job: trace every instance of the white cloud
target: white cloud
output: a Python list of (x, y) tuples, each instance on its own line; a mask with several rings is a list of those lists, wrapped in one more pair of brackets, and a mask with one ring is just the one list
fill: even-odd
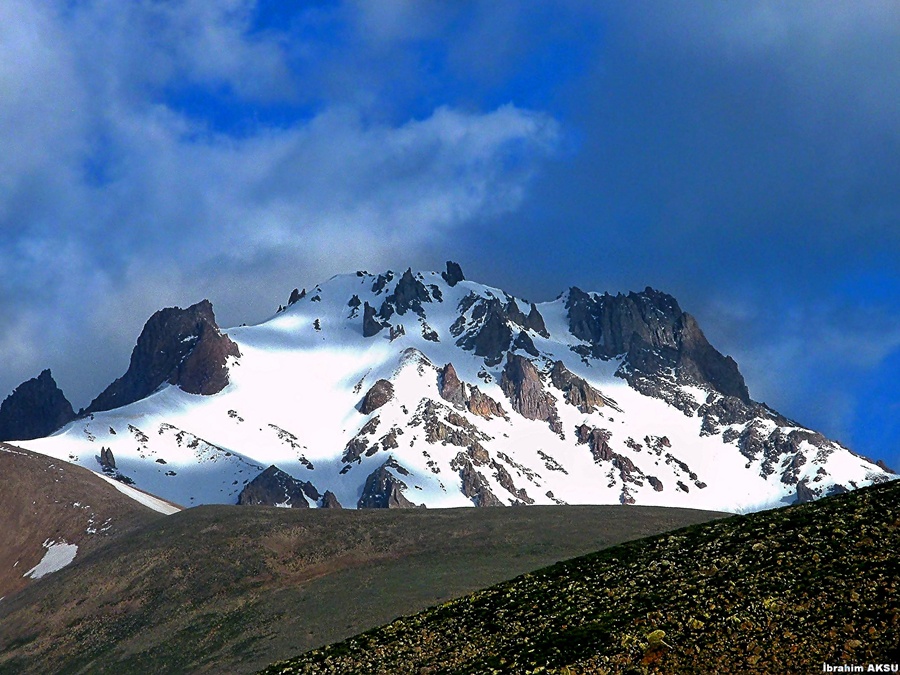
[[(315, 281), (347, 269), (410, 262), (458, 230), (517, 208), (539, 161), (554, 149), (559, 130), (551, 117), (508, 105), (484, 113), (441, 107), (426, 115), (398, 122), (381, 121), (344, 104), (326, 105), (313, 118), (278, 127), (259, 126), (238, 137), (210, 130), (203, 119), (190, 118), (167, 103), (166, 91), (189, 83), (216, 92), (224, 86), (248, 104), (298, 96), (288, 60), (285, 34), (251, 31), (254, 3), (249, 0), (120, 3), (109, 0), (44, 5), (11, 0), (0, 7), (0, 225), (4, 238), (0, 251), (0, 308), (9, 319), (0, 341), (0, 357), (13, 364), (0, 379), (5, 390), (34, 375), (36, 355), (45, 354), (78, 405), (126, 367), (128, 350), (150, 312), (161, 307), (211, 297), (225, 323), (263, 319), (292, 284)], [(72, 358), (96, 349), (97, 359)], [(51, 329), (33, 329), (52, 316)]]

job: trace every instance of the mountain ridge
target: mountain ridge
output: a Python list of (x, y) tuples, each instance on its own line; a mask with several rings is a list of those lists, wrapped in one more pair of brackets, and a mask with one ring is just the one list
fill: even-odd
[[(642, 503), (736, 511), (772, 507), (894, 478), (894, 474), (753, 400), (734, 360), (718, 352), (672, 296), (652, 289), (613, 296), (571, 288), (553, 301), (535, 304), (465, 278), (459, 266), (448, 262), (447, 271), (338, 275), (310, 290), (292, 291), (287, 305), (262, 324), (219, 330), (207, 300), (184, 310), (161, 310), (147, 323), (124, 378), (145, 381), (144, 396), (109, 410), (91, 410), (49, 438), (31, 441), (33, 449), (89, 466), (97, 443), (114, 450), (121, 474), (179, 504), (235, 503), (242, 488), (270, 464), (346, 506), (365, 504), (449, 506), (545, 503)], [(214, 388), (187, 387), (179, 375), (191, 361), (216, 374)], [(167, 346), (163, 367), (139, 369), (137, 362), (154, 363), (159, 345)], [(174, 329), (162, 330), (162, 316), (176, 317)]]

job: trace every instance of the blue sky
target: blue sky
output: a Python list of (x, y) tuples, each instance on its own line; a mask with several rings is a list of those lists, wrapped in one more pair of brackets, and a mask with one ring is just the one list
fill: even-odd
[(244, 0), (8, 0), (0, 6), (0, 352), (0, 395), (49, 366), (77, 408), (124, 371), (134, 339), (153, 310), (210, 297), (223, 326), (265, 319), (293, 289), (354, 269), (440, 268), (448, 257), (460, 262), (468, 276), (536, 300), (551, 299), (568, 286), (616, 292), (653, 286), (674, 294), (720, 350), (737, 358), (754, 397), (866, 454), (900, 464), (900, 6), (892, 0), (861, 2), (536, 2), (474, 1), (285, 2)]

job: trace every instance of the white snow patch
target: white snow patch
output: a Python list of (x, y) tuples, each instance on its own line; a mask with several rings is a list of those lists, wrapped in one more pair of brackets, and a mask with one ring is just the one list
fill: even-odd
[(170, 515), (181, 511), (182, 509), (170, 503), (124, 484), (100, 473), (94, 472), (94, 474), (111, 484), (119, 491), (145, 506), (165, 515)]
[(59, 542), (55, 542), (48, 539), (44, 541), (43, 545), (47, 550), (42, 559), (35, 567), (25, 573), (22, 577), (30, 577), (33, 579), (39, 579), (46, 575), (57, 571), (63, 568), (72, 562), (77, 554), (78, 546), (74, 544), (69, 544), (64, 541)]

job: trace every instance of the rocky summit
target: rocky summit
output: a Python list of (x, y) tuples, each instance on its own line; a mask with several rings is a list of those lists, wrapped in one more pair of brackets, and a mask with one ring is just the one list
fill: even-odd
[(57, 385), (49, 369), (41, 372), (39, 376), (24, 382), (0, 404), (0, 440), (24, 440), (38, 438), (50, 434), (75, 418), (75, 414), (71, 405)]
[(127, 372), (95, 399), (84, 413), (51, 437), (28, 441), (26, 447), (97, 470), (113, 455), (118, 479), (186, 506), (205, 503), (241, 503), (388, 508), (564, 504), (642, 504), (743, 512), (808, 501), (896, 478), (895, 473), (754, 400), (736, 362), (710, 344), (697, 322), (672, 296), (654, 289), (615, 295), (570, 288), (553, 301), (537, 303), (467, 279), (458, 264), (450, 262), (443, 272), (391, 271), (340, 275), (312, 288), (294, 289), (272, 317), (261, 324), (220, 330), (209, 302), (157, 311), (138, 338)]

